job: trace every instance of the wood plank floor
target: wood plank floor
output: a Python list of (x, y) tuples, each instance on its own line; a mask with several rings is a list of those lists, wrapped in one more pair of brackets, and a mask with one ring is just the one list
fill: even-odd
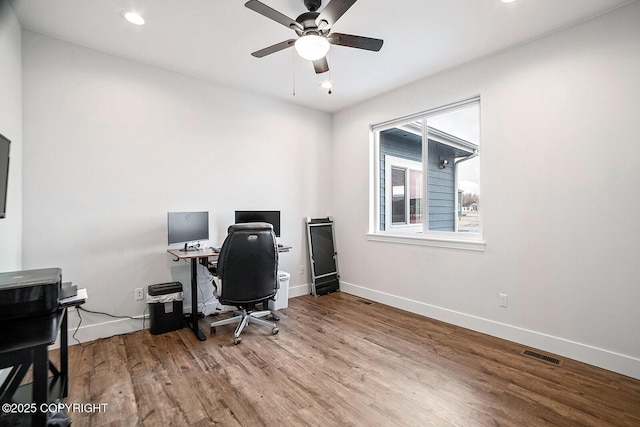
[(65, 403), (107, 404), (105, 410), (91, 413), (76, 411), (70, 413), (74, 426), (207, 426), (211, 425), (234, 426), (497, 426), (640, 426), (640, 381), (567, 359), (560, 366), (521, 355), (522, 346), (341, 293), (319, 297), (305, 296), (289, 300), (289, 308), (281, 310), (280, 334), (271, 336), (269, 328), (251, 324), (243, 333), (242, 344), (232, 344), (233, 325), (218, 327), (216, 335), (208, 335), (211, 318), (201, 319), (200, 326), (209, 338), (202, 343), (187, 329), (154, 336), (146, 330), (70, 347), (70, 393)]

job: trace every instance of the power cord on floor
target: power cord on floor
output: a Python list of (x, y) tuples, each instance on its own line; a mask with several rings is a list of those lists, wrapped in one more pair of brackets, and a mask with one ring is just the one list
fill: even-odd
[(127, 319), (134, 320), (143, 320), (143, 330), (145, 327), (146, 319), (146, 315), (148, 308), (147, 306), (143, 312), (142, 319), (126, 315), (114, 315), (109, 313), (97, 311), (86, 309), (80, 306), (76, 306), (76, 310), (79, 320), (79, 322), (72, 336), (72, 337), (77, 343), (83, 347), (86, 347), (77, 339), (76, 335), (81, 325), (83, 320), (80, 311), (83, 311), (89, 313), (103, 315), (113, 318)]

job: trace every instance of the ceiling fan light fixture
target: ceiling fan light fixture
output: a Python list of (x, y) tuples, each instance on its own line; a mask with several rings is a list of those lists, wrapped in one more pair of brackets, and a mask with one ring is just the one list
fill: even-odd
[(145, 21), (143, 17), (139, 14), (135, 12), (129, 11), (125, 11), (123, 12), (122, 13), (122, 17), (126, 20), (132, 24), (136, 25), (141, 26), (145, 24)]
[(295, 43), (295, 48), (299, 55), (306, 60), (315, 61), (320, 59), (326, 56), (330, 48), (330, 42), (324, 37), (313, 34), (308, 34), (299, 38)]

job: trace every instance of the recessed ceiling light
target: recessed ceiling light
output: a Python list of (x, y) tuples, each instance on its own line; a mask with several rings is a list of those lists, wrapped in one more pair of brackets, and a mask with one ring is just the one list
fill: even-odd
[(145, 24), (145, 21), (143, 17), (137, 13), (130, 11), (126, 11), (122, 13), (122, 15), (127, 21), (135, 25), (139, 25), (140, 26)]
[(514, 0), (502, 0), (503, 3), (510, 3), (516, 1)]
[(333, 86), (332, 82), (327, 80), (328, 81), (323, 81), (320, 86), (325, 89), (331, 89)]

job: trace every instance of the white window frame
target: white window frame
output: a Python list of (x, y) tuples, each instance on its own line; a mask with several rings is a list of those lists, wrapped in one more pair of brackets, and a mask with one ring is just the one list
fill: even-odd
[[(485, 251), (485, 243), (483, 239), (482, 214), (480, 220), (480, 233), (466, 233), (428, 230), (429, 203), (428, 198), (428, 170), (425, 166), (428, 161), (428, 144), (423, 144), (423, 161), (421, 166), (423, 182), (423, 223), (418, 225), (422, 227), (422, 231), (417, 230), (406, 227), (392, 226), (385, 226), (385, 230), (381, 230), (380, 217), (380, 163), (381, 165), (379, 135), (382, 131), (423, 119), (448, 111), (475, 103), (480, 107), (480, 96), (468, 99), (408, 116), (376, 124), (370, 125), (370, 177), (369, 230), (367, 234), (367, 240), (374, 241), (477, 251)], [(386, 224), (391, 224), (390, 209), (391, 203), (385, 203), (385, 220)], [(385, 182), (390, 182), (390, 169), (385, 163), (385, 172), (389, 177), (385, 177)], [(423, 141), (428, 141), (427, 126), (423, 126)], [(480, 176), (482, 167), (482, 160), (480, 156)], [(480, 154), (480, 146), (477, 153)]]
[[(406, 233), (416, 233), (421, 231), (423, 226), (422, 223), (414, 224), (410, 224), (409, 220), (410, 202), (410, 192), (409, 188), (410, 174), (407, 174), (407, 180), (405, 186), (405, 205), (407, 222), (403, 224), (393, 223), (392, 218), (392, 203), (386, 203), (385, 208), (385, 229)], [(423, 163), (390, 155), (385, 155), (385, 183), (392, 183), (392, 168), (404, 169), (405, 171), (412, 170), (417, 170), (423, 173)], [(392, 200), (392, 185), (385, 185), (385, 196), (386, 200)], [(422, 180), (424, 184), (424, 176)], [(424, 212), (424, 204), (423, 209)]]

